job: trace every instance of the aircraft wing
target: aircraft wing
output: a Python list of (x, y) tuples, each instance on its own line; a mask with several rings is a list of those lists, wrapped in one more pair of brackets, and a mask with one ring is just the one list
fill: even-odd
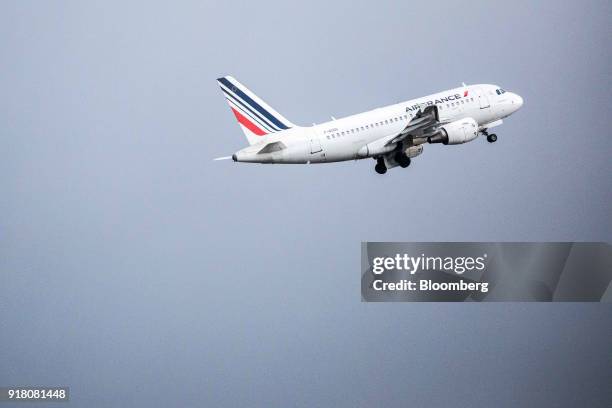
[(387, 141), (386, 145), (390, 145), (401, 141), (411, 136), (421, 136), (441, 124), (439, 120), (438, 111), (436, 105), (426, 106), (423, 110), (419, 110), (412, 119), (401, 132)]

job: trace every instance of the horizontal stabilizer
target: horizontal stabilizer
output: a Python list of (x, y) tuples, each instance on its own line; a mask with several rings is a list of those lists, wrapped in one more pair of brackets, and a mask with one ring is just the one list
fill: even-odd
[(257, 154), (270, 153), (282, 150), (286, 148), (286, 147), (282, 142), (278, 141), (277, 142), (269, 143), (261, 149)]

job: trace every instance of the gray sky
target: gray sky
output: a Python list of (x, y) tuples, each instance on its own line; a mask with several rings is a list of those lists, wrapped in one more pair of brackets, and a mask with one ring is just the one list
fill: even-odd
[[(352, 406), (569, 404), (595, 406), (611, 399), (610, 306), (595, 304), (366, 304), (360, 302), (360, 241), (372, 240), (612, 241), (611, 183), (609, 2), (551, 2), (309, 2), (291, 3), (117, 2), (53, 2), (7, 1), (0, 3), (0, 364), (0, 384), (70, 385), (73, 406)], [(524, 97), (525, 106), (496, 131), (500, 140), (491, 146), (483, 138), (462, 146), (427, 146), (409, 169), (394, 169), (382, 177), (374, 173), (372, 160), (315, 166), (263, 166), (210, 161), (242, 148), (246, 142), (214, 80), (228, 73), (236, 77), (293, 122), (306, 125), (451, 88), (461, 83), (495, 83)]]

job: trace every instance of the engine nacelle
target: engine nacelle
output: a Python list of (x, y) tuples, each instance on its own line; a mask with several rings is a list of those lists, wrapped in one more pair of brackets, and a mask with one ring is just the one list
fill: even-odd
[(446, 145), (462, 144), (474, 140), (478, 135), (478, 123), (472, 118), (465, 118), (450, 123), (443, 126), (438, 129), (438, 133), (428, 138), (428, 143), (442, 143)]

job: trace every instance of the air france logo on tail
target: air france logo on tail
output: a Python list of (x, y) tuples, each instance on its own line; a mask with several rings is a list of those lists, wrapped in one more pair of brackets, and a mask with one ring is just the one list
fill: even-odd
[(269, 134), (285, 130), (295, 126), (234, 78), (230, 76), (219, 78), (217, 80), (232, 111), (243, 130), (251, 145), (259, 141), (257, 137), (262, 137)]
[(233, 107), (231, 109), (239, 123), (244, 126), (252, 132), (258, 136), (262, 136), (268, 134), (252, 122), (246, 117), (241, 114), (238, 110)]

